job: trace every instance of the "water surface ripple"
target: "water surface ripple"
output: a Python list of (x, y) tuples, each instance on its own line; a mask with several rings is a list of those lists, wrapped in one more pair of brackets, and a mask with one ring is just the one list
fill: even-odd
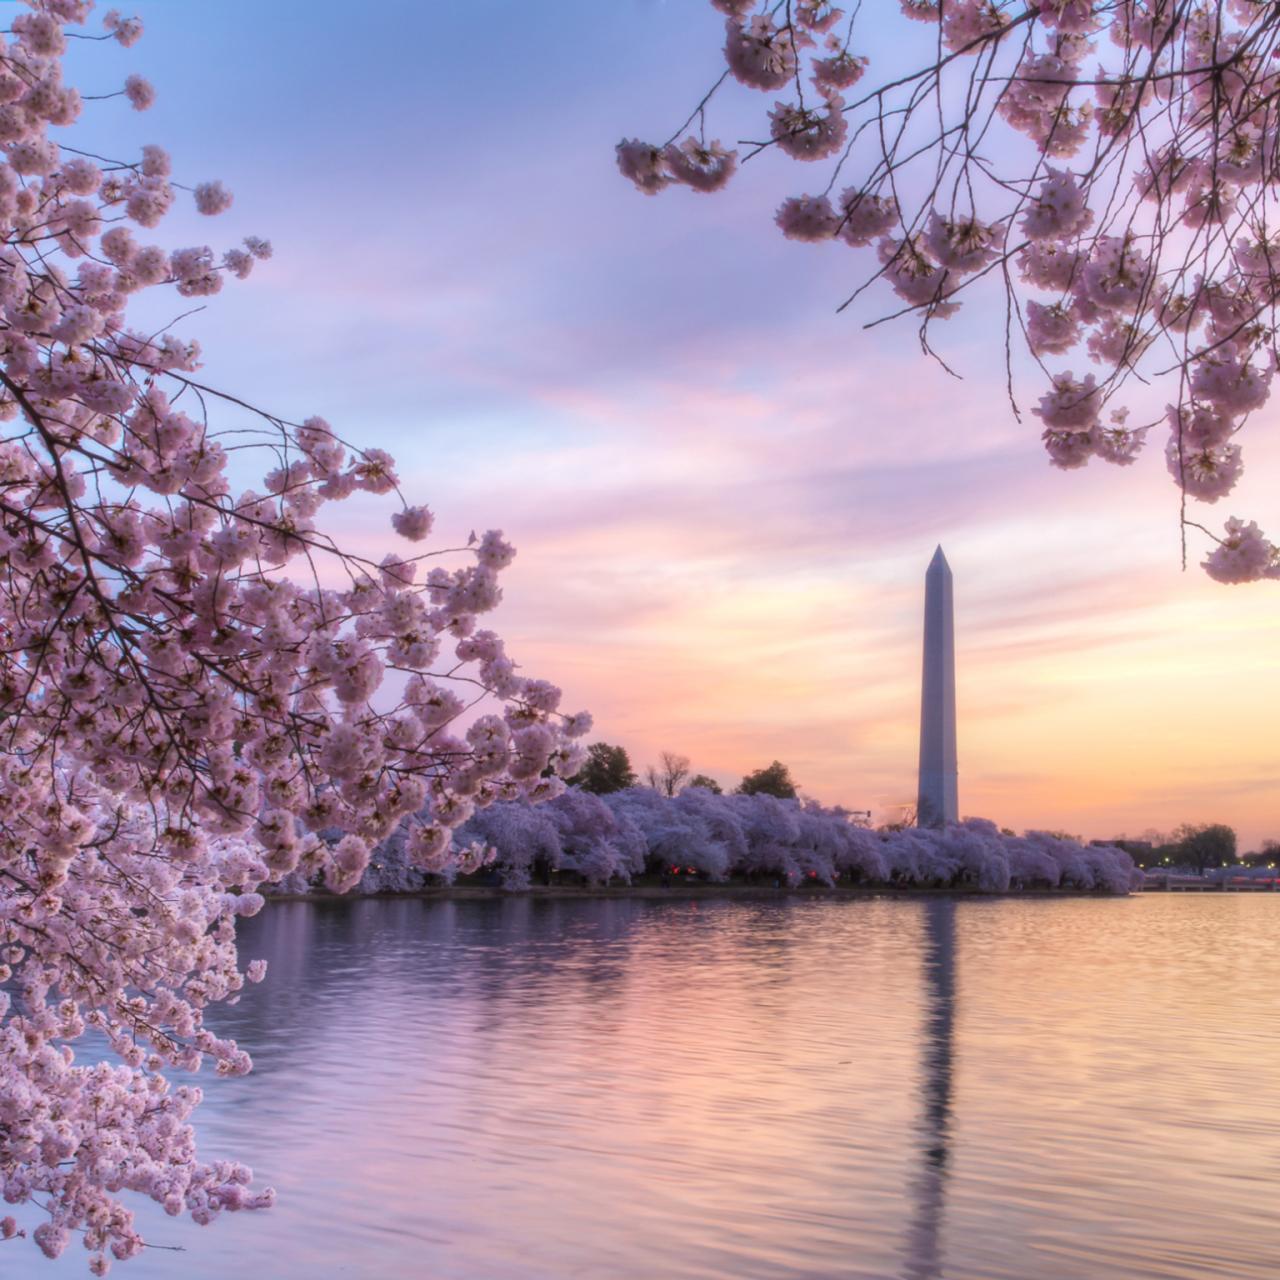
[[(199, 1123), (204, 1154), (243, 1157), (281, 1196), (271, 1213), (225, 1217), (209, 1229), (143, 1212), (149, 1237), (189, 1252), (148, 1254), (119, 1272), (130, 1277), (421, 1277), (486, 1280), (1276, 1280), (1280, 1260), (1280, 896), (1226, 894), (1102, 900), (592, 900), (274, 904), (243, 930), (242, 956), (269, 959), (269, 979), (215, 1021), (253, 1053), (257, 1069), (246, 1080), (208, 1080)], [(50, 1276), (49, 1265), (26, 1255), (4, 1257), (5, 1275)], [(52, 1271), (84, 1273), (74, 1249)]]

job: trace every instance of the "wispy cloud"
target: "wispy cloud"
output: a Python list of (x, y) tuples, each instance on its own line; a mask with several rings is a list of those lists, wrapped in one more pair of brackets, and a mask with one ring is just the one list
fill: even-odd
[[(849, 250), (796, 247), (775, 234), (767, 210), (801, 178), (766, 161), (749, 167), (735, 195), (641, 200), (612, 173), (610, 147), (622, 133), (661, 127), (661, 110), (700, 87), (716, 43), (709, 5), (706, 43), (687, 39), (685, 6), (570, 2), (568, 18), (551, 25), (535, 6), (501, 6), (500, 20), (479, 22), (466, 9), (387, 0), (377, 22), (350, 24), (331, 1), (282, 0), (212, 24), (202, 10), (156, 6), (146, 15), (159, 66), (183, 66), (182, 77), (158, 75), (157, 138), (229, 179), (239, 198), (226, 232), (268, 231), (279, 253), (259, 278), (226, 293), (200, 322), (214, 378), (291, 413), (323, 412), (354, 438), (395, 448), (407, 490), (435, 506), (446, 539), (500, 524), (520, 546), (499, 621), (517, 657), (595, 712), (600, 736), (624, 743), (641, 763), (672, 747), (727, 783), (779, 756), (819, 798), (886, 807), (911, 796), (915, 764), (922, 571), (936, 542), (945, 543), (957, 575), (963, 807), (1017, 826), (1059, 826), (1098, 835), (1201, 817), (1233, 821), (1250, 841), (1279, 832), (1273, 686), (1280, 622), (1265, 590), (1223, 590), (1179, 570), (1175, 497), (1155, 451), (1130, 472), (1056, 473), (1046, 466), (1026, 402), (1017, 422), (1005, 397), (999, 301), (976, 299), (937, 337), (962, 381), (920, 355), (910, 325), (862, 331), (876, 301), (840, 317), (833, 312), (862, 268)], [(307, 40), (306, 57), (286, 68), (239, 34), (250, 19)], [(1271, 507), (1280, 443), (1256, 450), (1240, 512)], [(381, 556), (387, 512), (364, 502), (347, 513), (345, 536)], [(225, 227), (190, 221), (191, 235), (218, 236)]]

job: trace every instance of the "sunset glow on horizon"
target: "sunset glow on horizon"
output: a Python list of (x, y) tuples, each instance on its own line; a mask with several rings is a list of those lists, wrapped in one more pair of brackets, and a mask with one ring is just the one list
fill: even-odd
[[(640, 198), (613, 168), (617, 137), (678, 125), (654, 117), (666, 103), (693, 104), (717, 72), (714, 41), (689, 39), (690, 7), (713, 29), (710, 6), (648, 0), (563, 5), (576, 37), (570, 47), (532, 11), (502, 10), (511, 31), (492, 67), (483, 24), (458, 10), (389, 2), (379, 23), (353, 28), (337, 4), (231, 2), (214, 34), (199, 11), (157, 5), (146, 16), (155, 65), (174, 67), (197, 25), (206, 48), (182, 76), (156, 75), (158, 102), (140, 131), (179, 154), (196, 154), (237, 193), (218, 243), (248, 232), (274, 237), (276, 255), (248, 285), (229, 287), (198, 321), (211, 380), (298, 417), (320, 412), (351, 440), (395, 453), (405, 495), (434, 509), (444, 546), (465, 542), (469, 530), (501, 526), (519, 549), (498, 618), (516, 659), (563, 686), (567, 708), (593, 711), (596, 739), (626, 746), (637, 769), (672, 749), (727, 787), (775, 758), (786, 762), (807, 796), (888, 817), (915, 796), (923, 572), (937, 543), (955, 570), (961, 811), (1016, 828), (1060, 828), (1092, 839), (1220, 820), (1237, 828), (1244, 851), (1280, 834), (1276, 669), (1280, 627), (1275, 584), (1219, 587), (1197, 569), (1206, 545), (1193, 539), (1181, 571), (1177, 498), (1156, 444), (1129, 470), (1052, 471), (1038, 440), (1032, 380), (1017, 388), (1024, 420), (1016, 422), (1004, 389), (1002, 312), (994, 295), (977, 295), (933, 337), (958, 378), (921, 354), (911, 322), (861, 328), (893, 307), (883, 294), (835, 314), (860, 274), (851, 249), (789, 244), (761, 214), (800, 181), (785, 164), (752, 163), (739, 190), (712, 202), (686, 192), (658, 202)], [(1280, 443), (1252, 450), (1247, 480), (1209, 518), (1275, 516)], [(306, 70), (271, 62), (274, 41), (242, 42), (247, 25), (306, 29)], [(361, 501), (350, 541), (390, 550), (389, 504)], [(335, 197), (329, 169), (339, 153), (368, 171), (368, 200), (358, 208)], [(271, 136), (254, 128), (270, 100)]]

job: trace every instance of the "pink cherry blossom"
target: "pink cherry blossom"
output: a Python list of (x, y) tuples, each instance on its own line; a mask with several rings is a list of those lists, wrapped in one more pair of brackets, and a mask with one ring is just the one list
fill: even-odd
[(922, 247), (918, 237), (900, 240), (888, 239), (881, 240), (878, 247), (884, 278), (888, 280), (896, 294), (913, 308), (927, 308), (930, 312), (945, 316), (953, 313), (959, 305), (946, 301), (951, 285), (949, 272), (935, 262)]
[(146, 110), (155, 102), (155, 91), (151, 84), (145, 79), (135, 74), (128, 77), (125, 82), (124, 91), (134, 109), (140, 111)]
[(118, 10), (112, 9), (104, 15), (103, 26), (124, 48), (132, 47), (143, 35), (143, 25), (138, 17), (122, 17)]
[(973, 218), (945, 218), (935, 212), (931, 217), (924, 238), (924, 244), (935, 261), (950, 272), (964, 274), (979, 270), (996, 259), (1004, 243), (1004, 227), (984, 224)]
[(414, 506), (393, 514), (391, 519), (394, 530), (410, 541), (422, 541), (430, 534), (434, 523), (434, 518), (430, 510), (424, 506)]
[(617, 145), (617, 161), (620, 171), (636, 185), (644, 194), (656, 194), (672, 180), (666, 170), (663, 152), (658, 148), (638, 140), (625, 140)]
[(764, 90), (780, 90), (791, 82), (797, 69), (796, 48), (803, 43), (790, 28), (776, 26), (772, 17), (767, 15), (757, 15), (744, 24), (730, 17), (726, 24), (725, 56), (731, 72), (742, 84)]
[(780, 149), (793, 158), (805, 160), (817, 160), (833, 154), (843, 143), (848, 130), (842, 110), (843, 101), (838, 95), (832, 94), (826, 100), (824, 111), (778, 102), (770, 116), (771, 134)]
[(1039, 7), (1039, 19), (1047, 26), (1056, 28), (1060, 31), (1077, 33), (1095, 31), (1099, 25), (1099, 20), (1095, 14), (1093, 0), (1041, 0)]
[(1072, 349), (1078, 342), (1080, 331), (1080, 322), (1070, 309), (1061, 303), (1044, 305), (1032, 300), (1027, 303), (1026, 312), (1028, 342), (1035, 355), (1062, 354)]
[(212, 216), (223, 212), (230, 207), (233, 201), (232, 195), (220, 182), (214, 181), (200, 184), (195, 188), (195, 201), (197, 209), (201, 214)]
[(1213, 447), (1228, 442), (1235, 427), (1232, 419), (1218, 411), (1213, 405), (1194, 401), (1188, 404), (1167, 407), (1167, 417), (1173, 439), (1193, 448)]
[(1084, 466), (1097, 451), (1097, 434), (1094, 428), (1076, 430), (1048, 427), (1042, 434), (1042, 441), (1053, 465), (1063, 470), (1073, 470)]
[(775, 222), (789, 239), (812, 241), (831, 239), (839, 225), (839, 219), (827, 196), (812, 197), (808, 195), (786, 199), (775, 215)]
[[(175, 199), (170, 157), (154, 145), (121, 162), (65, 155), (48, 131), (74, 125), (81, 97), (62, 80), (67, 30), (89, 18), (90, 0), (32, 0), (1, 38), (12, 75), (0, 68), (0, 217), (7, 222), (0, 286), (0, 364), (4, 377), (0, 466), (8, 524), (0, 532), (0, 708), (9, 732), (0, 772), (0, 1191), (32, 1221), (29, 1244), (51, 1258), (82, 1242), (94, 1275), (145, 1246), (124, 1198), (139, 1195), (203, 1225), (226, 1211), (266, 1209), (274, 1197), (238, 1162), (200, 1160), (190, 1125), (201, 1091), (169, 1077), (207, 1065), (221, 1077), (249, 1071), (249, 1055), (205, 1026), (206, 1010), (265, 976), (261, 961), (238, 961), (235, 922), (263, 907), (262, 886), (294, 876), (342, 892), (362, 880), (374, 846), (395, 838), (432, 874), (481, 865), (485, 852), (453, 832), (498, 799), (550, 800), (578, 766), (590, 716), (561, 714), (559, 690), (524, 671), (477, 619), (496, 608), (515, 548), (495, 529), (418, 581), (421, 563), (392, 553), (353, 554), (317, 530), (323, 507), (356, 494), (389, 495), (399, 488), (394, 458), (370, 443), (350, 444), (319, 416), (297, 424), (206, 384), (193, 338), (154, 327), (154, 316), (184, 311), (176, 297), (208, 297), (272, 256), (269, 242), (252, 236), (229, 250), (148, 242)], [(433, 532), (429, 508), (399, 500), (394, 530), (417, 543)], [(220, 182), (195, 187), (197, 209), (216, 214), (231, 202)], [(489, 728), (473, 744), (454, 724), (479, 699)], [(104, 26), (121, 46), (134, 45), (142, 26), (110, 12)], [(77, 1058), (71, 1046), (90, 1033), (107, 1049), (106, 1059)], [(154, 98), (148, 82), (130, 75), (125, 94), (141, 110)], [(0, 1239), (20, 1240), (17, 1219), (3, 1219)]]
[[(917, 325), (920, 347), (942, 359), (935, 325), (958, 312), (964, 292), (973, 288), (1006, 308), (1008, 335), (1023, 340), (1034, 361), (1020, 361), (1012, 341), (1004, 347), (1011, 414), (1028, 396), (1015, 385), (1045, 357), (1079, 354), (1100, 366), (1099, 376), (1069, 391), (1058, 376), (1040, 402), (1041, 438), (1055, 466), (1079, 467), (1093, 455), (1127, 467), (1139, 457), (1147, 429), (1099, 417), (1125, 385), (1165, 380), (1181, 431), (1173, 477), (1188, 500), (1213, 501), (1229, 489), (1242, 469), (1238, 434), (1275, 429), (1265, 412), (1276, 367), (1272, 330), (1280, 294), (1280, 253), (1266, 214), (1278, 155), (1271, 109), (1279, 83), (1280, 30), (1253, 0), (1228, 0), (1216, 8), (1140, 1), (1044, 0), (1023, 7), (996, 0), (899, 0), (901, 27), (873, 33), (895, 51), (876, 81), (858, 47), (859, 23), (895, 21), (864, 5), (842, 14), (827, 0), (758, 7), (741, 0), (712, 0), (726, 18), (726, 70), (693, 108), (701, 137), (713, 110), (740, 85), (788, 95), (768, 110), (742, 165), (764, 152), (829, 166), (815, 194), (784, 199), (774, 221), (787, 238), (816, 243), (837, 235), (863, 254), (860, 281), (843, 294), (851, 310), (879, 306), (880, 318)], [(649, 147), (629, 155), (628, 174), (647, 193), (669, 185), (680, 161)], [(680, 179), (702, 191), (720, 185), (718, 172), (702, 186), (695, 173)], [(1184, 531), (1197, 523), (1180, 503)]]
[(1226, 344), (1199, 357), (1194, 365), (1190, 389), (1197, 398), (1213, 403), (1220, 411), (1232, 416), (1243, 415), (1261, 407), (1268, 400), (1271, 370), (1248, 362), (1232, 344)]
[(662, 151), (667, 174), (672, 181), (683, 183), (698, 191), (708, 193), (718, 190), (728, 182), (737, 167), (737, 151), (724, 149), (717, 140), (705, 146), (700, 140), (689, 137), (679, 144), (670, 144)]
[(1262, 578), (1280, 579), (1280, 550), (1266, 539), (1254, 522), (1245, 523), (1238, 519), (1232, 518), (1227, 521), (1224, 539), (1213, 549), (1202, 563), (1209, 576), (1222, 583), (1231, 584), (1257, 581)]
[(1081, 253), (1055, 242), (1046, 241), (1027, 245), (1018, 255), (1017, 266), (1022, 279), (1034, 287), (1061, 292), (1071, 288), (1078, 280), (1083, 263)]
[(826, 58), (815, 58), (813, 62), (813, 82), (824, 93), (852, 87), (860, 80), (868, 64), (868, 59), (837, 46)]
[(1024, 234), (1034, 240), (1052, 239), (1059, 240), (1076, 236), (1088, 226), (1093, 216), (1086, 204), (1086, 193), (1071, 174), (1050, 168), (1030, 206), (1021, 218), (1020, 226)]
[(1166, 449), (1167, 468), (1189, 495), (1211, 504), (1232, 491), (1242, 471), (1242, 454), (1239, 445), (1196, 446), (1171, 438)]
[(838, 233), (845, 242), (855, 247), (865, 246), (891, 231), (898, 219), (893, 203), (886, 197), (852, 188), (847, 188), (840, 197), (841, 218)]
[(1000, 10), (992, 0), (954, 0), (945, 6), (943, 13), (944, 44), (953, 52), (974, 52), (980, 41), (1000, 31), (1004, 25), (1004, 19)]
[(829, 0), (796, 0), (795, 19), (800, 26), (810, 31), (820, 33), (829, 31), (845, 14)]
[(1102, 407), (1095, 376), (1090, 374), (1078, 381), (1071, 372), (1065, 372), (1052, 376), (1052, 391), (1042, 396), (1038, 406), (1032, 410), (1050, 429), (1087, 430), (1097, 422)]
[[(973, 818), (941, 829), (873, 830), (856, 822), (842, 809), (764, 795), (717, 795), (700, 788), (686, 788), (672, 799), (640, 787), (596, 797), (572, 787), (545, 805), (501, 801), (474, 815), (458, 835), (483, 849), (483, 859), (511, 888), (527, 888), (538, 869), (572, 873), (593, 884), (626, 883), (642, 873), (678, 871), (710, 880), (766, 877), (792, 886), (804, 883), (914, 886), (1004, 892), (1012, 888), (1056, 888), (1126, 894), (1142, 882), (1129, 856), (1118, 849), (1091, 847), (1043, 833), (1004, 834), (991, 822)], [(417, 852), (397, 840), (378, 849), (379, 872), (365, 879), (365, 889), (419, 887), (408, 859)]]
[(1112, 424), (1095, 428), (1093, 433), (1094, 451), (1099, 458), (1115, 465), (1128, 466), (1135, 462), (1145, 444), (1147, 428), (1127, 428), (1124, 424), (1123, 409), (1112, 413)]

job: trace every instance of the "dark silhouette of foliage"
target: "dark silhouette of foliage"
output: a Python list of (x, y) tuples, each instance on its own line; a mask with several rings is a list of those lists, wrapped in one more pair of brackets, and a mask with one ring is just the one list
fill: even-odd
[(1265, 840), (1259, 850), (1242, 856), (1241, 861), (1253, 866), (1268, 867), (1273, 867), (1280, 863), (1280, 841), (1274, 840)]
[(794, 799), (797, 795), (797, 788), (789, 773), (787, 766), (776, 760), (767, 767), (745, 776), (737, 789), (738, 794), (749, 795), (766, 794), (782, 799)]
[(1234, 830), (1224, 824), (1205, 824), (1199, 825), (1185, 824), (1174, 831), (1174, 846), (1173, 861), (1179, 864), (1192, 867), (1201, 872), (1214, 867), (1234, 865), (1237, 860), (1237, 838)]
[(703, 774), (693, 775), (686, 785), (686, 789), (691, 788), (700, 788), (717, 795), (723, 794), (723, 789), (715, 779)]
[(637, 780), (627, 752), (623, 747), (599, 742), (589, 745), (587, 752), (587, 759), (580, 772), (570, 780), (572, 786), (593, 794), (608, 794), (634, 786)]

